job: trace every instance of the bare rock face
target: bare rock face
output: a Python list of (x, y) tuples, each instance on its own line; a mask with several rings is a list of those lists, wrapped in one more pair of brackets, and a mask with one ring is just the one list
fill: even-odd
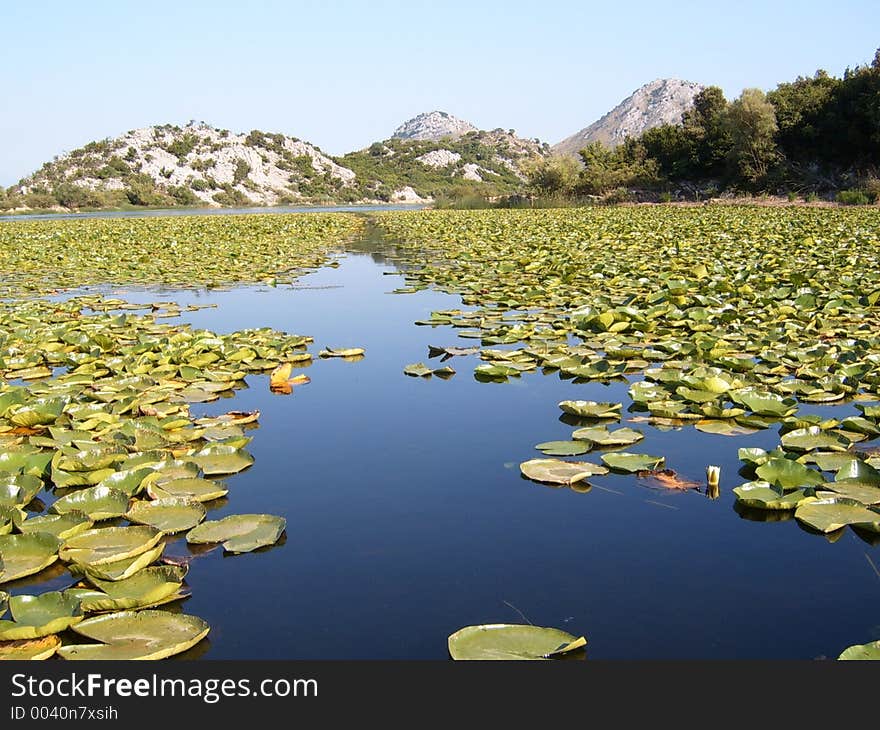
[(435, 141), (447, 137), (457, 138), (469, 132), (478, 130), (475, 126), (443, 111), (433, 111), (420, 114), (404, 123), (395, 130), (393, 138), (417, 140), (430, 140)]
[(592, 124), (553, 146), (552, 151), (556, 154), (574, 156), (589, 143), (599, 141), (608, 146), (613, 147), (621, 143), (628, 137), (637, 137), (647, 130), (663, 124), (679, 124), (683, 113), (692, 108), (694, 99), (704, 87), (697, 83), (675, 79), (659, 79), (643, 86), (609, 112)]
[(420, 162), (427, 167), (438, 168), (442, 168), (458, 162), (461, 158), (461, 154), (444, 149), (433, 150), (416, 158)]

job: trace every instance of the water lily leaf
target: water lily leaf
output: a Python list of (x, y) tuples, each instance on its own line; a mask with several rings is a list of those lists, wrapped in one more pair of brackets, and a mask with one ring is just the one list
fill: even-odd
[(728, 436), (734, 436), (749, 435), (757, 432), (757, 429), (743, 426), (729, 420), (711, 419), (697, 421), (694, 425), (696, 429), (702, 432)]
[(6, 592), (0, 591), (0, 619), (4, 615), (7, 609), (8, 602), (9, 596)]
[(768, 510), (793, 510), (802, 504), (817, 500), (810, 490), (800, 489), (786, 493), (764, 481), (754, 481), (736, 487), (732, 490), (736, 496), (738, 502), (749, 508)]
[(13, 596), (9, 600), (9, 608), (13, 621), (0, 620), (0, 641), (8, 641), (34, 639), (63, 631), (82, 620), (83, 616), (79, 600), (63, 592), (49, 592), (38, 596), (26, 595)]
[(587, 462), (572, 462), (555, 459), (534, 459), (520, 464), (520, 469), (523, 475), (530, 479), (541, 483), (571, 485), (580, 482), (594, 475), (608, 474), (608, 469), (600, 465)]
[(168, 534), (189, 530), (201, 522), (206, 517), (206, 509), (200, 502), (183, 498), (168, 498), (151, 501), (137, 501), (132, 503), (125, 516), (130, 522), (141, 524), (150, 525)]
[(77, 510), (71, 510), (63, 514), (51, 514), (32, 517), (23, 522), (19, 527), (20, 531), (25, 534), (41, 532), (48, 533), (62, 540), (66, 540), (91, 528), (94, 523), (87, 514)]
[(143, 490), (144, 480), (155, 472), (150, 468), (143, 467), (118, 471), (103, 479), (97, 486), (110, 488), (123, 493), (129, 497), (134, 497)]
[(559, 402), (559, 407), (566, 413), (584, 418), (605, 419), (619, 419), (622, 406), (620, 403), (615, 403), (588, 401), (579, 400), (575, 401), (568, 400)]
[(551, 441), (537, 444), (535, 448), (545, 454), (553, 456), (571, 456), (585, 454), (591, 449), (589, 442), (581, 441)]
[(319, 357), (323, 358), (336, 357), (346, 358), (363, 356), (365, 353), (365, 348), (343, 348), (339, 349), (329, 348), (319, 351)]
[(804, 452), (809, 451), (846, 451), (850, 444), (831, 432), (821, 430), (817, 425), (807, 428), (802, 428), (789, 431), (781, 436), (782, 445), (787, 449)]
[(249, 552), (259, 548), (273, 544), (278, 541), (286, 526), (286, 520), (280, 517), (264, 514), (231, 515), (218, 521), (210, 521), (204, 522), (189, 532), (186, 537), (188, 543), (197, 544), (222, 542), (225, 552), (238, 553)]
[(738, 449), (738, 458), (742, 461), (756, 465), (760, 465), (766, 462), (770, 457), (767, 451), (763, 449), (755, 447), (743, 448)]
[(839, 529), (847, 525), (853, 525), (871, 531), (880, 531), (880, 512), (873, 511), (856, 501), (841, 497), (841, 498), (817, 500), (800, 506), (795, 513), (795, 518), (807, 525), (821, 532), (828, 533)]
[(877, 469), (865, 462), (850, 456), (848, 461), (841, 464), (837, 470), (836, 481), (841, 482), (857, 483), (880, 487), (880, 470)]
[(130, 527), (107, 527), (90, 530), (68, 539), (60, 552), (60, 558), (66, 562), (74, 562), (87, 567), (104, 565), (136, 556), (154, 547), (160, 540), (164, 533), (149, 526), (132, 526)]
[(867, 644), (850, 646), (842, 652), (838, 658), (840, 660), (880, 660), (880, 641), (875, 641)]
[(25, 474), (0, 474), (0, 505), (24, 507), (32, 501), (43, 488), (43, 483), (38, 477)]
[(611, 431), (603, 426), (593, 426), (575, 430), (572, 435), (572, 439), (586, 441), (598, 446), (608, 447), (613, 446), (624, 446), (633, 444), (643, 439), (644, 435), (641, 431), (625, 427)]
[(0, 505), (0, 535), (5, 535), (10, 533), (24, 521), (25, 517), (25, 513), (19, 508), (14, 506)]
[(105, 581), (88, 575), (89, 580), (98, 590), (89, 590), (73, 589), (82, 602), (83, 611), (92, 612), (126, 610), (154, 605), (175, 594), (180, 590), (187, 569), (179, 566), (164, 565), (146, 568), (127, 578), (116, 581)]
[(846, 452), (807, 452), (803, 456), (798, 458), (798, 461), (804, 463), (815, 463), (821, 471), (837, 471), (843, 466), (854, 460), (853, 454)]
[(64, 514), (71, 511), (76, 511), (87, 514), (92, 521), (101, 521), (123, 516), (127, 510), (129, 500), (128, 495), (108, 487), (97, 486), (79, 490), (57, 500), (49, 509), (56, 514)]
[(27, 534), (13, 534), (0, 536), (0, 584), (38, 573), (56, 561), (62, 541), (51, 534), (43, 532), (36, 532)]
[(746, 389), (728, 391), (728, 398), (744, 406), (757, 415), (784, 417), (793, 413), (797, 410), (797, 401), (792, 398), (784, 398), (768, 391), (747, 388)]
[(612, 453), (602, 455), (601, 460), (609, 467), (617, 471), (627, 472), (650, 471), (661, 468), (665, 460), (663, 456), (654, 456), (645, 454), (641, 454), (622, 452)]
[(814, 487), (825, 483), (825, 479), (818, 471), (811, 469), (796, 461), (790, 459), (775, 457), (771, 457), (756, 469), (756, 474), (760, 479), (781, 487), (786, 490), (802, 487)]
[(246, 451), (242, 449), (224, 445), (216, 445), (212, 444), (190, 458), (198, 465), (206, 476), (221, 474), (232, 474), (240, 472), (254, 463), (254, 457)]
[(226, 495), (228, 491), (221, 483), (210, 480), (198, 478), (186, 478), (173, 480), (159, 484), (150, 484), (147, 489), (149, 496), (154, 500), (175, 498), (201, 502), (208, 502)]
[(61, 639), (54, 635), (50, 635), (36, 639), (0, 642), (0, 661), (9, 660), (17, 661), (32, 660), (46, 660), (53, 656), (61, 644)]
[(524, 625), (502, 624), (490, 624), (464, 627), (448, 637), (448, 649), (451, 657), (455, 660), (536, 660), (551, 659), (580, 649), (587, 644), (585, 637), (577, 637), (559, 629)]
[(113, 581), (129, 578), (158, 560), (161, 556), (165, 548), (165, 543), (161, 542), (152, 548), (135, 556), (117, 561), (101, 564), (74, 563), (69, 566), (72, 573), (86, 576), (90, 580), (95, 579)]
[(87, 619), (72, 628), (76, 633), (102, 643), (62, 646), (58, 651), (58, 655), (68, 660), (158, 660), (182, 653), (196, 644), (208, 635), (209, 625), (199, 617), (156, 610), (144, 610), (139, 612), (125, 611)]
[(38, 398), (26, 405), (16, 407), (7, 412), (7, 419), (17, 426), (30, 427), (52, 424), (60, 417), (63, 410), (68, 401), (64, 398)]

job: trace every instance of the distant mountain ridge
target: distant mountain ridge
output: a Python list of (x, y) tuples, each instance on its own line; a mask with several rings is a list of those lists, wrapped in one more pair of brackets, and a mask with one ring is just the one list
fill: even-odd
[(430, 112), (422, 113), (400, 125), (393, 133), (392, 138), (426, 141), (435, 141), (447, 137), (457, 138), (469, 132), (478, 131), (477, 127), (444, 111), (435, 110)]
[(551, 151), (560, 155), (575, 155), (589, 143), (597, 141), (612, 147), (621, 143), (628, 137), (637, 137), (649, 129), (665, 124), (679, 124), (683, 113), (692, 108), (694, 99), (704, 87), (697, 83), (675, 79), (657, 79), (641, 87), (606, 114), (596, 121), (553, 146)]

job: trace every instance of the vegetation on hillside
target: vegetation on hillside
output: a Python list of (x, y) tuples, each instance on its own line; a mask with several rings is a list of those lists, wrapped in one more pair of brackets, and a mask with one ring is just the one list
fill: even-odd
[(694, 107), (683, 115), (681, 125), (661, 125), (611, 150), (595, 142), (580, 152), (582, 166), (569, 160), (549, 159), (532, 164), (528, 171), (532, 191), (541, 196), (582, 197), (590, 194), (624, 200), (634, 188), (668, 194), (687, 189), (710, 196), (723, 192), (788, 192), (792, 197), (836, 192), (840, 203), (869, 203), (877, 200), (880, 190), (880, 49), (871, 64), (847, 70), (842, 79), (833, 77), (823, 71), (779, 85), (767, 94), (758, 89), (746, 89), (736, 100), (728, 101), (718, 87), (707, 87), (696, 97)]

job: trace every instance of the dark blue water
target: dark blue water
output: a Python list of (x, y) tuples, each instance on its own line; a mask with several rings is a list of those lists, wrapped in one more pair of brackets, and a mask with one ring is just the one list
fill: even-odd
[[(289, 396), (270, 395), (266, 376), (252, 377), (234, 399), (191, 407), (194, 415), (257, 408), (263, 413), (249, 448), (257, 459), (253, 468), (228, 480), (230, 496), (209, 518), (240, 512), (270, 512), (287, 517), (287, 542), (261, 552), (228, 558), (217, 549), (194, 558), (187, 580), (193, 592), (182, 608), (210, 622), (210, 639), (184, 656), (218, 658), (357, 658), (446, 659), (446, 635), (468, 624), (529, 621), (587, 635), (592, 658), (834, 658), (845, 647), (880, 637), (880, 580), (868, 558), (880, 565), (880, 552), (848, 530), (834, 543), (801, 529), (794, 520), (764, 524), (739, 517), (730, 488), (742, 483), (736, 451), (741, 446), (775, 447), (775, 430), (734, 438), (687, 430), (661, 431), (639, 422), (647, 438), (628, 450), (666, 456), (668, 466), (702, 483), (707, 463), (722, 466), (722, 494), (715, 502), (698, 493), (649, 489), (632, 476), (594, 477), (588, 494), (542, 486), (520, 477), (518, 463), (540, 456), (533, 444), (569, 437), (573, 427), (560, 420), (559, 399), (627, 400), (626, 385), (580, 384), (535, 372), (503, 384), (478, 383), (472, 376), (477, 357), (452, 358), (457, 373), (451, 380), (409, 378), (401, 372), (405, 364), (427, 360), (427, 345), (468, 345), (453, 328), (413, 326), (433, 310), (462, 306), (458, 298), (427, 290), (413, 295), (391, 295), (402, 280), (380, 256), (349, 254), (337, 269), (327, 268), (301, 279), (297, 288), (174, 293), (178, 303), (217, 303), (217, 308), (183, 313), (187, 322), (221, 331), (264, 325), (316, 337), (313, 355), (322, 347), (366, 347), (363, 361), (318, 360), (305, 370), (312, 380)], [(136, 302), (168, 299), (167, 293), (113, 290)], [(191, 555), (181, 537), (167, 552)]]

